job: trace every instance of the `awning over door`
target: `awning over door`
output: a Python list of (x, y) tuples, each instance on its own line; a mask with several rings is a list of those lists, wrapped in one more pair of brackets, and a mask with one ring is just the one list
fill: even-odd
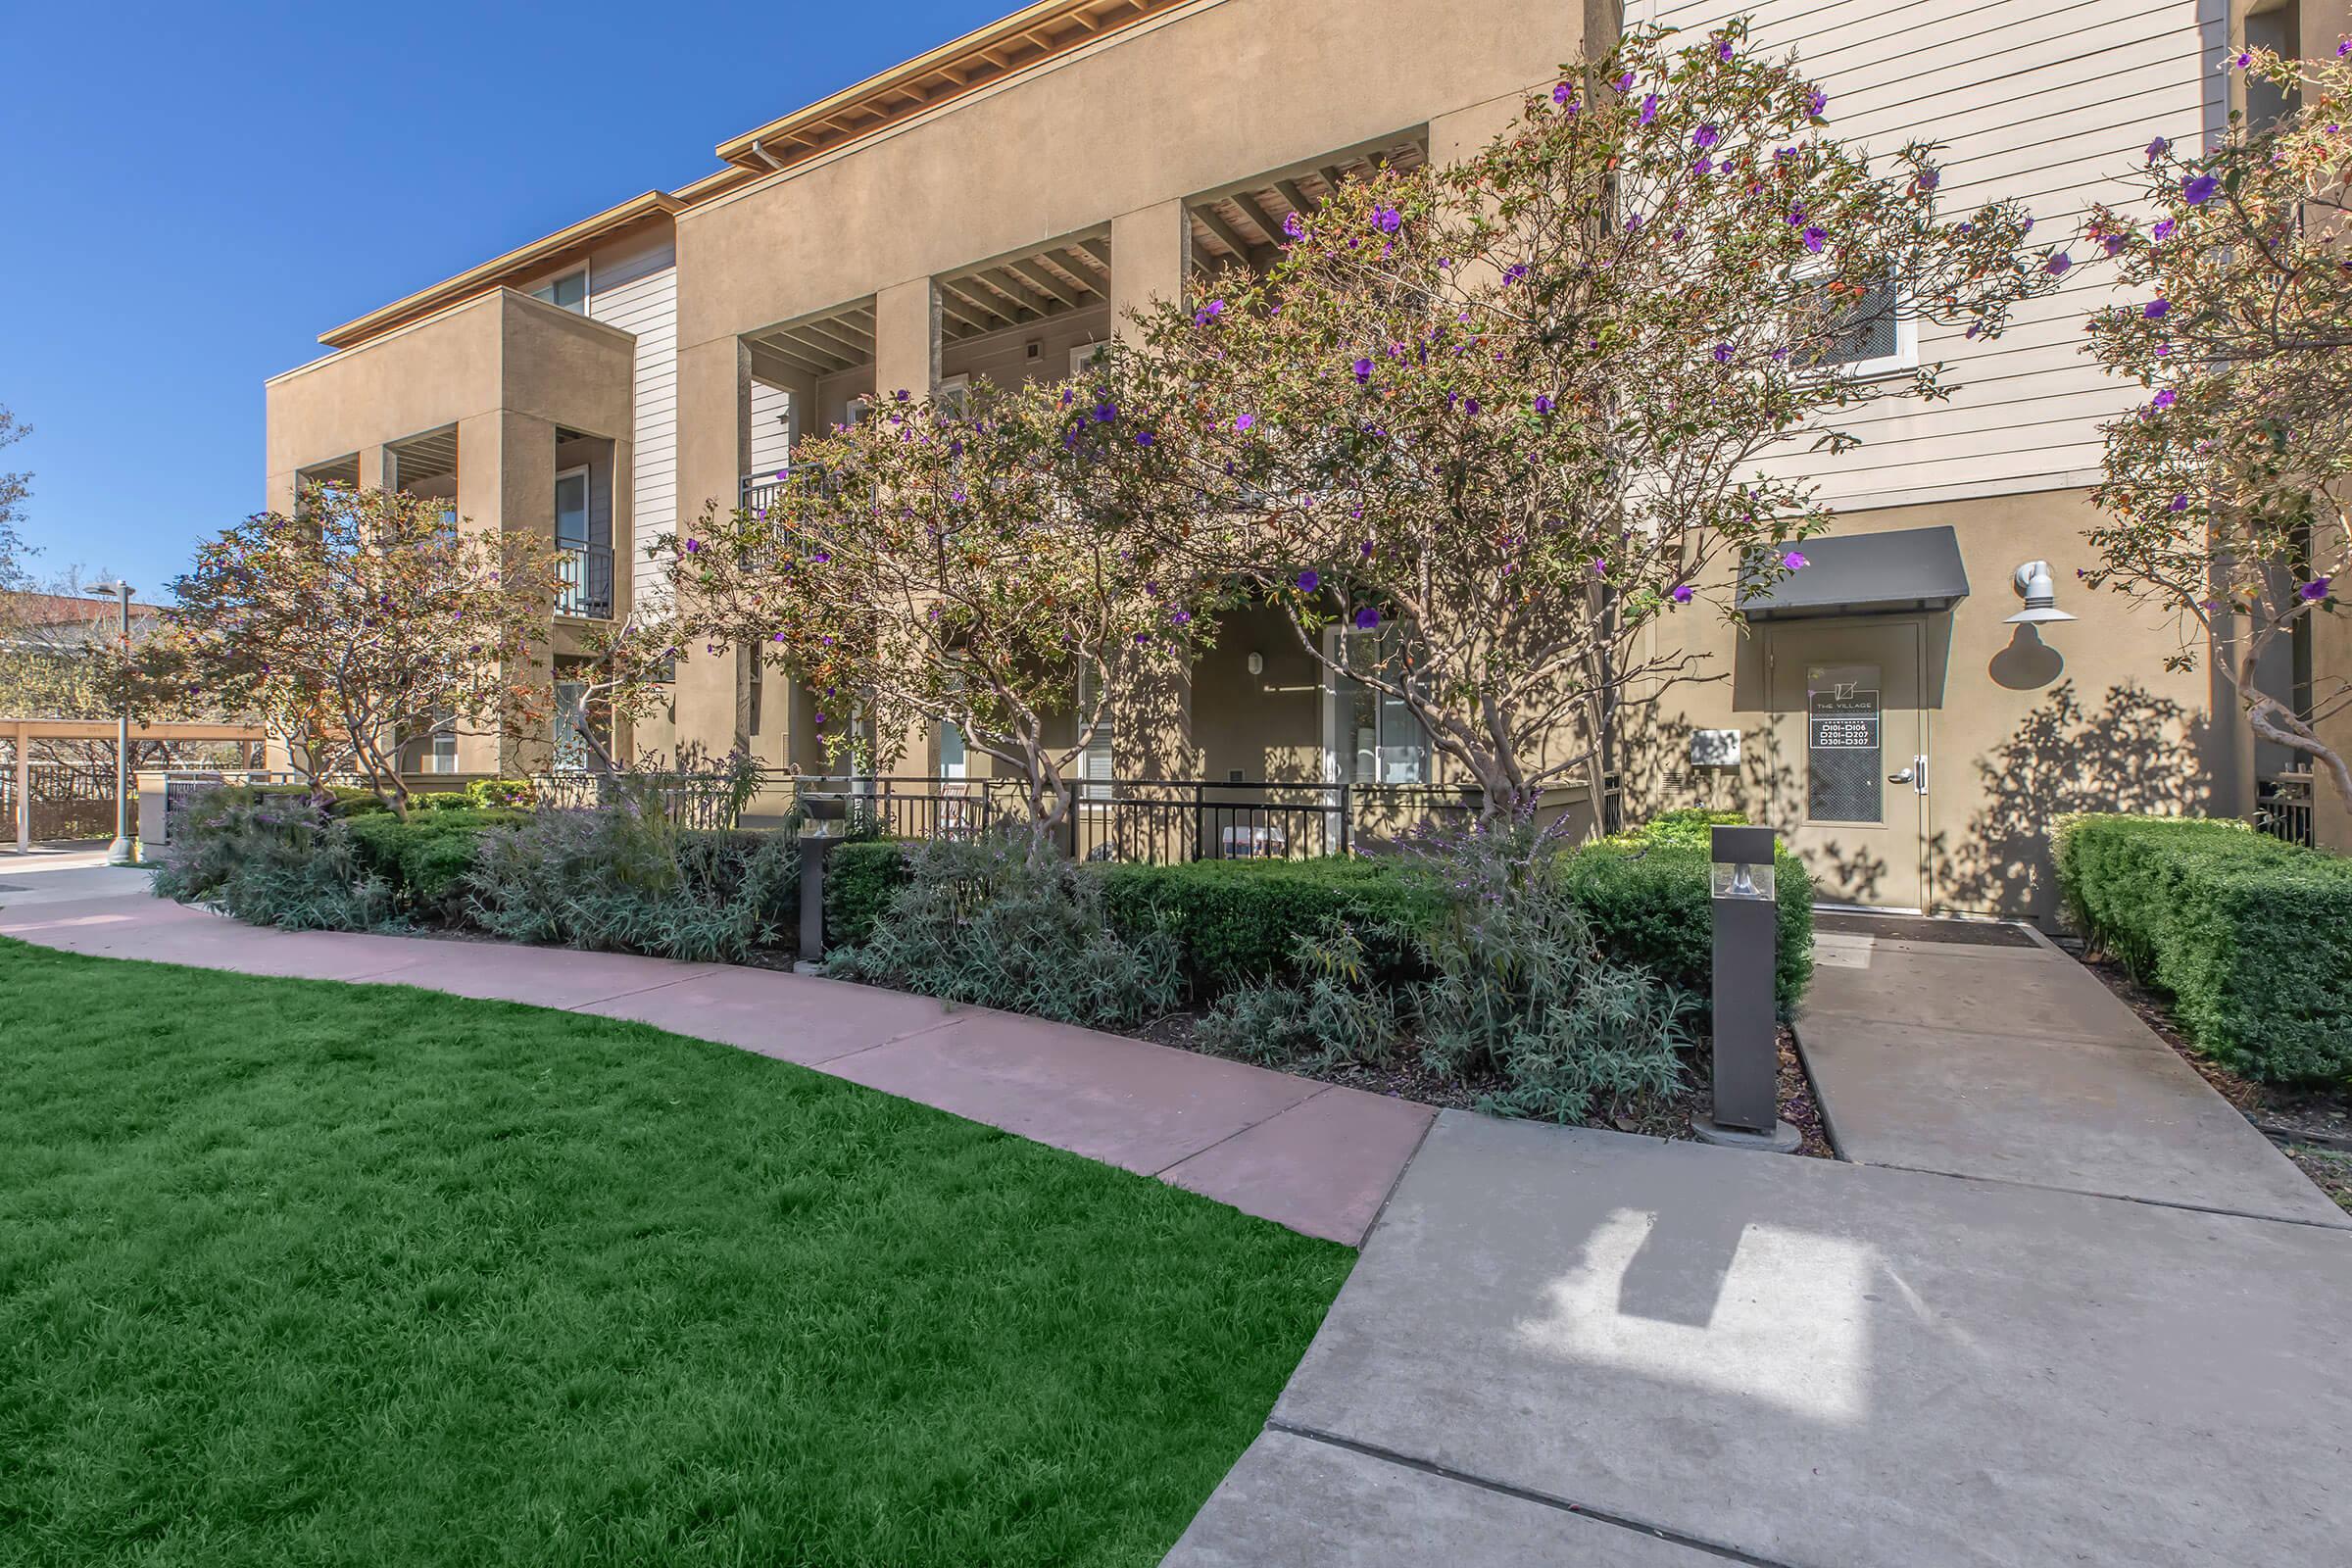
[(1970, 592), (1954, 530), (1949, 524), (1921, 528), (1827, 537), (1808, 541), (1797, 547), (1809, 564), (1801, 569), (1783, 575), (1741, 606), (1750, 620), (1946, 610)]

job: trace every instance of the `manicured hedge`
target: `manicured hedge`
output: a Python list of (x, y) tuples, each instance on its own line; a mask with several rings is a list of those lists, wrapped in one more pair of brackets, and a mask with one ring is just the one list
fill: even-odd
[(2142, 979), (2170, 993), (2182, 1029), (2201, 1051), (2245, 1076), (2278, 1083), (2339, 1082), (2352, 1075), (2352, 859), (2291, 846), (2231, 821), (2093, 814), (2063, 818), (2055, 833), (2056, 867), (2067, 908), (2083, 933)]
[(529, 819), (527, 812), (448, 808), (416, 812), (406, 823), (387, 811), (362, 812), (349, 820), (360, 868), (382, 877), (402, 911), (454, 922), (463, 918), (466, 894), (463, 878), (472, 864), (481, 833), (512, 827)]
[[(1639, 965), (1704, 1000), (1711, 992), (1713, 923), (1710, 890), (1711, 849), (1671, 831), (1646, 838), (1641, 831), (1582, 847), (1568, 854), (1564, 876), (1602, 949), (1612, 957)], [(1801, 999), (1812, 972), (1812, 887), (1801, 860), (1783, 845), (1775, 855), (1779, 936), (1775, 986), (1776, 1000), (1783, 1014), (1792, 1013)]]
[(854, 841), (835, 845), (827, 854), (824, 865), (825, 941), (828, 949), (858, 946), (865, 941), (894, 892), (907, 880), (906, 846), (892, 841)]
[[(1335, 917), (1360, 929), (1390, 925), (1413, 930), (1443, 915), (1444, 898), (1425, 874), (1387, 859), (1332, 858), (1300, 860), (1215, 860), (1170, 865), (1125, 864), (1101, 867), (1106, 913), (1114, 932), (1131, 939), (1153, 929), (1165, 929), (1180, 945), (1188, 989), (1197, 1000), (1209, 1000), (1243, 981), (1289, 974), (1297, 936), (1319, 933)], [(1404, 943), (1374, 943), (1373, 961), (1386, 971), (1409, 968), (1413, 962)]]

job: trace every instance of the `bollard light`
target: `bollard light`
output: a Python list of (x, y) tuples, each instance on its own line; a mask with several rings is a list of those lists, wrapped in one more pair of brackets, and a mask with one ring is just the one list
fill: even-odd
[(827, 855), (846, 838), (848, 798), (839, 794), (810, 792), (798, 797), (805, 813), (799, 846), (801, 870), (797, 972), (819, 973), (825, 951), (823, 920), (825, 897), (824, 888)]
[(1711, 902), (1713, 920), (1712, 988), (1713, 1029), (1712, 1109), (1693, 1116), (1693, 1131), (1702, 1141), (1732, 1147), (1792, 1153), (1800, 1145), (1800, 1134), (1778, 1115), (1778, 1022), (1774, 987), (1777, 964), (1778, 915), (1773, 831), (1767, 827), (1717, 826), (1712, 829)]

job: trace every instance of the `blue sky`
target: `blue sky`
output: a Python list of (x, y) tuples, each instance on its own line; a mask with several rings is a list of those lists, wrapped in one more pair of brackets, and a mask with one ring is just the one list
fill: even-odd
[(0, 397), (35, 433), (0, 454), (0, 466), (33, 473), (27, 533), (41, 576), (74, 565), (123, 573), (148, 597), (184, 568), (196, 541), (263, 504), (263, 379), (319, 355), (317, 332), (648, 188), (673, 188), (717, 167), (712, 145), (1016, 8), (1019, 0), (894, 0), (893, 5), (522, 4), (21, 5), (0, 21), (0, 50), (10, 61), (0, 101)]

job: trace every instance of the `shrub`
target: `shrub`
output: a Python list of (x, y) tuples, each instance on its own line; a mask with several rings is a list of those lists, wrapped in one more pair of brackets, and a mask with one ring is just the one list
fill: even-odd
[(466, 880), (484, 833), (513, 827), (529, 819), (523, 812), (480, 809), (466, 806), (467, 796), (450, 795), (459, 805), (420, 811), (405, 822), (387, 812), (366, 814), (352, 819), (351, 834), (361, 867), (384, 881), (397, 906), (413, 914), (441, 923), (456, 923), (466, 918), (469, 890)]
[(478, 804), (467, 792), (460, 790), (440, 790), (436, 791), (419, 791), (409, 798), (409, 808), (412, 814), (479, 809)]
[(489, 778), (472, 780), (464, 794), (476, 808), (527, 809), (538, 804), (537, 790), (532, 781), (526, 778)]
[(793, 833), (679, 828), (661, 815), (620, 810), (538, 811), (509, 831), (482, 835), (466, 883), (471, 918), (491, 934), (514, 941), (558, 944), (598, 951), (625, 951), (699, 961), (744, 961), (776, 943), (797, 912), (798, 838)]
[(1407, 861), (1336, 858), (1298, 860), (1211, 860), (1171, 865), (1126, 864), (1098, 867), (1107, 916), (1113, 929), (1131, 940), (1160, 930), (1174, 937), (1183, 955), (1185, 982), (1192, 997), (1209, 1000), (1249, 981), (1285, 978), (1298, 974), (1296, 943), (1342, 922), (1358, 930), (1368, 947), (1364, 960), (1379, 978), (1396, 983), (1418, 974), (1418, 954), (1409, 935), (1441, 917), (1446, 902), (1435, 881)]
[[(1711, 851), (1706, 831), (1723, 813), (1676, 812), (1636, 831), (1576, 849), (1565, 857), (1564, 887), (1584, 912), (1601, 951), (1613, 959), (1642, 966), (1705, 1003), (1712, 986)], [(1801, 860), (1783, 845), (1775, 851), (1778, 934), (1775, 997), (1783, 1015), (1792, 1014), (1800, 1002), (1812, 971), (1812, 884)]]
[(1400, 1045), (1399, 1009), (1413, 1019), (1423, 1067), (1457, 1081), (1495, 1081), (1481, 1107), (1504, 1114), (1569, 1121), (1675, 1093), (1683, 1080), (1677, 1050), (1690, 1042), (1684, 1022), (1694, 1001), (1641, 969), (1613, 961), (1601, 953), (1566, 881), (1561, 861), (1531, 829), (1454, 834), (1426, 856), (1444, 874), (1420, 885), (1443, 904), (1440, 917), (1397, 935), (1415, 948), (1429, 977), (1394, 991), (1375, 974), (1360, 933), (1341, 921), (1298, 943), (1293, 956), (1301, 981), (1248, 982), (1222, 999), (1198, 1031), (1202, 1045), (1261, 1061), (1321, 1068), (1339, 1061), (1380, 1059)]
[(2084, 934), (2141, 979), (2171, 994), (2180, 1025), (2199, 1050), (2245, 1076), (2279, 1083), (2341, 1081), (2352, 1074), (2352, 860), (2285, 844), (2233, 821), (2084, 814), (2061, 819), (2054, 837), (2059, 885), (2070, 914)]
[(351, 823), (323, 814), (303, 800), (225, 790), (210, 793), (177, 818), (153, 886), (159, 896), (214, 907), (241, 921), (290, 930), (361, 930), (384, 924), (392, 915), (393, 900), (385, 882), (366, 869), (356, 850)]
[(907, 862), (907, 876), (863, 943), (835, 953), (827, 968), (841, 976), (954, 1001), (1090, 1025), (1132, 1024), (1172, 1007), (1180, 994), (1174, 942), (1158, 931), (1129, 941), (1113, 933), (1105, 919), (1102, 891), (1094, 878), (1042, 840), (1018, 833), (971, 841), (934, 841), (915, 849)]
[(859, 946), (867, 940), (899, 888), (905, 885), (909, 875), (907, 846), (889, 841), (839, 842), (828, 852), (824, 866), (824, 923), (827, 948)]

